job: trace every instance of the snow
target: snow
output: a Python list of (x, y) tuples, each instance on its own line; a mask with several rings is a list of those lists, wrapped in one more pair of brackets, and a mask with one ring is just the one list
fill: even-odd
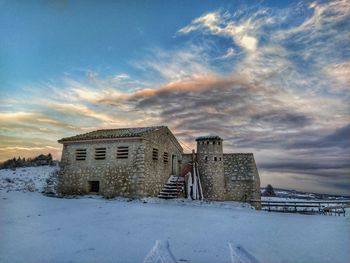
[(144, 263), (176, 263), (176, 259), (175, 258), (170, 250), (169, 242), (165, 241), (157, 240), (154, 247), (152, 249), (146, 257), (143, 262)]
[[(256, 211), (248, 205), (232, 202), (217, 202), (193, 201), (185, 199), (175, 200), (161, 200), (157, 198), (147, 198), (140, 200), (133, 200), (122, 198), (107, 200), (97, 196), (89, 196), (67, 199), (48, 197), (40, 193), (46, 179), (55, 167), (38, 167), (22, 170), (18, 169), (15, 174), (10, 170), (0, 170), (0, 262), (119, 262), (168, 262), (160, 260), (171, 256), (178, 262), (243, 262), (255, 260), (259, 262), (350, 262), (350, 234), (350, 217), (344, 217), (313, 215), (304, 215)], [(9, 188), (18, 190), (9, 192), (4, 186), (6, 179), (26, 180), (32, 177), (37, 192), (28, 192), (22, 182), (9, 184)]]
[(40, 166), (38, 167), (33, 167), (17, 168), (16, 170), (6, 169), (0, 169), (0, 190), (13, 191), (26, 191), (35, 192), (35, 191), (39, 192), (43, 191), (46, 184), (46, 180), (49, 178), (50, 174), (59, 169), (57, 166)]
[(236, 246), (231, 243), (229, 243), (230, 250), (232, 263), (259, 263), (259, 261), (257, 260), (248, 252), (242, 247), (240, 246)]

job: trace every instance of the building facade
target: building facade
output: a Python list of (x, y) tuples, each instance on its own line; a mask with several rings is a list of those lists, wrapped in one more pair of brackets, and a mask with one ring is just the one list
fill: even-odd
[(107, 130), (101, 130), (62, 139), (57, 142), (63, 143), (63, 148), (59, 178), (59, 192), (64, 195), (97, 193), (107, 197), (121, 196), (134, 197), (157, 196), (169, 179), (171, 175), (180, 177), (195, 161), (198, 165), (204, 198), (210, 200), (221, 200), (248, 201), (252, 199), (260, 199), (260, 181), (253, 154), (235, 153), (231, 154), (223, 153), (223, 140), (217, 136), (197, 137), (197, 153), (189, 154), (184, 154), (181, 146), (170, 130), (165, 125), (155, 127), (131, 128)]
[(159, 127), (131, 128), (126, 129), (106, 130), (100, 130), (59, 140), (63, 145), (63, 149), (61, 163), (61, 169), (59, 175), (59, 192), (63, 194), (80, 194), (97, 193), (107, 197), (120, 196), (132, 197), (153, 196), (157, 196), (160, 189), (172, 174), (178, 175), (180, 166), (179, 161), (182, 155), (183, 149), (171, 132), (167, 127), (161, 126)]

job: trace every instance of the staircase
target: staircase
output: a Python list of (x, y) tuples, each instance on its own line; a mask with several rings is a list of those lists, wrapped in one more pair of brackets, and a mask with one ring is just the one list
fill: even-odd
[(178, 197), (180, 193), (182, 193), (184, 189), (184, 177), (171, 175), (167, 182), (163, 187), (158, 196), (158, 198), (167, 199), (173, 199)]

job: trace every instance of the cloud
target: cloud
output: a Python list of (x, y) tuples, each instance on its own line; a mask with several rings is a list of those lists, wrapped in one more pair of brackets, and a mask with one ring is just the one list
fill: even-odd
[(228, 48), (225, 55), (220, 58), (223, 59), (228, 59), (233, 57), (237, 54), (236, 53), (235, 49), (231, 48)]
[(316, 139), (302, 140), (296, 140), (292, 143), (288, 145), (288, 147), (293, 148), (326, 148), (337, 147), (342, 148), (348, 150), (350, 149), (350, 124), (349, 124), (337, 129), (332, 133), (328, 135)]
[(219, 12), (211, 12), (193, 20), (191, 24), (179, 30), (178, 33), (183, 34), (187, 34), (194, 31), (198, 30), (202, 30), (206, 33), (209, 33), (215, 35), (228, 37), (232, 38), (235, 43), (247, 51), (252, 52), (256, 50), (258, 42), (256, 38), (252, 36), (250, 32), (254, 27), (248, 19), (243, 23), (236, 25), (234, 22), (227, 19), (227, 14), (223, 14)]
[(190, 44), (184, 48), (173, 50), (163, 50), (158, 48), (150, 49), (149, 52), (145, 58), (133, 63), (135, 67), (143, 71), (145, 75), (145, 79), (149, 81), (149, 86), (151, 85), (158, 86), (165, 82), (172, 82), (186, 79), (193, 78), (207, 74), (212, 74), (216, 71), (211, 66), (209, 62), (210, 56), (205, 52), (206, 46), (199, 46)]
[(339, 91), (345, 90), (349, 91), (350, 89), (350, 61), (348, 61), (341, 63), (337, 63), (329, 65), (324, 69), (325, 74), (329, 75), (334, 81), (334, 82), (331, 81), (332, 85), (330, 85), (330, 88)]
[[(194, 137), (209, 134), (223, 136), (225, 152), (254, 152), (263, 181), (272, 180), (272, 184), (298, 185), (298, 180), (315, 182), (321, 190), (334, 183), (329, 189), (339, 189), (346, 185), (349, 175), (349, 140), (347, 136), (350, 122), (348, 101), (349, 77), (349, 51), (348, 46), (349, 6), (344, 0), (318, 3), (294, 3), (286, 8), (271, 9), (260, 6), (249, 8), (242, 7), (234, 12), (228, 10), (210, 11), (194, 19), (186, 26), (178, 30), (175, 40), (182, 43), (167, 49), (145, 47), (142, 56), (130, 62), (136, 73), (113, 72), (108, 76), (104, 73), (85, 69), (83, 79), (73, 73), (65, 74), (61, 79), (26, 87), (26, 93), (4, 104), (0, 116), (0, 136), (7, 136), (0, 145), (10, 153), (20, 152), (29, 153), (29, 148), (49, 150), (56, 145), (55, 141), (62, 137), (100, 128), (115, 128), (126, 126), (168, 125), (180, 140), (191, 148), (195, 147)], [(47, 91), (44, 98), (42, 90)]]

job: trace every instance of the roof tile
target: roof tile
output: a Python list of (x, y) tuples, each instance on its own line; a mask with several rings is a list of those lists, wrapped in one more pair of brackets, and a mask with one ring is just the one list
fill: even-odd
[(63, 138), (58, 141), (60, 143), (75, 141), (85, 140), (104, 139), (116, 138), (133, 137), (139, 137), (147, 133), (148, 133), (167, 127), (165, 126), (153, 126), (151, 127), (144, 127), (130, 128), (108, 129), (97, 130), (83, 134), (81, 134), (70, 137)]

